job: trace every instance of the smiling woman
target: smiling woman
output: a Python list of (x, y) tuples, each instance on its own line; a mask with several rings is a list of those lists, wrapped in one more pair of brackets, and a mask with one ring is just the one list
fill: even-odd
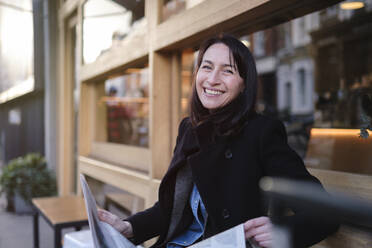
[(255, 106), (257, 91), (257, 75), (255, 63), (252, 55), (245, 45), (231, 36), (225, 35), (208, 40), (201, 46), (197, 60), (195, 81), (192, 94), (190, 108), (190, 118), (194, 126), (203, 122), (207, 119), (213, 120), (218, 127), (216, 133), (233, 133), (238, 130), (243, 122), (243, 116), (253, 114)]
[(239, 74), (235, 64), (231, 64), (230, 48), (221, 43), (217, 43), (208, 48), (203, 57), (202, 63), (197, 73), (196, 80), (196, 87), (199, 99), (204, 107), (211, 110), (223, 107), (229, 103), (241, 93), (244, 88), (243, 80)]
[[(257, 74), (254, 60), (248, 48), (236, 38), (228, 35), (221, 35), (203, 42), (198, 56), (189, 117), (183, 119), (179, 127), (176, 145), (171, 163), (160, 185), (158, 202), (152, 207), (136, 214), (123, 221), (118, 217), (104, 210), (99, 211), (100, 219), (110, 224), (126, 237), (131, 238), (136, 245), (155, 236), (160, 236), (153, 248), (176, 248), (187, 247), (199, 241), (243, 223), (248, 248), (252, 242), (257, 243), (262, 247), (271, 247), (273, 242), (272, 225), (263, 203), (258, 181), (265, 176), (284, 177), (311, 182), (323, 191), (320, 182), (307, 171), (301, 159), (287, 144), (284, 126), (281, 122), (258, 114), (254, 110), (257, 86)], [(337, 225), (303, 209), (292, 209), (295, 214), (291, 216), (283, 216), (281, 220), (294, 230), (294, 247), (303, 247), (313, 245), (337, 229)], [(149, 227), (148, 223), (158, 223)]]

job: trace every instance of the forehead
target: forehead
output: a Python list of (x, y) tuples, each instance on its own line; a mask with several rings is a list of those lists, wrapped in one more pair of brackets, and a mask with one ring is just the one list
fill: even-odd
[(233, 60), (231, 52), (229, 48), (229, 47), (222, 43), (218, 43), (211, 45), (206, 51), (203, 57), (203, 61), (207, 60), (212, 62), (216, 64), (229, 64), (233, 63)]

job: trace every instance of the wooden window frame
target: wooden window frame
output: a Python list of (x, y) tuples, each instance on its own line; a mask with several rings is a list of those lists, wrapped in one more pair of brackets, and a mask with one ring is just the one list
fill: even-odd
[[(180, 120), (180, 108), (179, 104), (181, 81), (181, 68), (179, 50), (185, 47), (196, 47), (206, 38), (221, 32), (250, 33), (276, 25), (326, 7), (341, 1), (307, 0), (303, 1), (293, 0), (283, 0), (279, 1), (267, 0), (207, 0), (160, 23), (163, 0), (145, 0), (145, 17), (147, 21), (147, 25), (144, 31), (131, 39), (118, 48), (112, 49), (95, 62), (82, 65), (79, 72), (81, 88), (79, 123), (79, 172), (85, 173), (106, 183), (113, 183), (120, 188), (127, 190), (130, 185), (116, 178), (115, 172), (120, 172), (121, 178), (132, 177), (141, 181), (142, 189), (132, 193), (138, 194), (145, 198), (145, 205), (149, 206), (156, 198), (156, 190), (162, 177), (167, 170), (176, 138), (178, 124)], [(136, 64), (145, 58), (149, 59), (150, 124), (149, 128), (150, 138), (149, 149), (141, 150), (131, 147), (98, 142), (94, 141), (96, 119), (94, 107), (96, 94), (95, 85), (112, 74)], [(69, 0), (61, 3), (59, 14), (60, 24), (78, 8), (78, 26), (80, 30), (79, 40), (81, 45), (82, 8), (85, 0)], [(139, 173), (127, 168), (117, 166), (89, 157), (93, 153), (101, 156), (118, 152), (124, 156), (115, 158), (118, 163), (141, 168), (148, 166), (148, 173)], [(67, 166), (60, 160), (59, 167)], [(61, 135), (66, 134), (66, 130), (61, 131)], [(68, 183), (72, 180), (68, 180), (62, 183)], [(64, 153), (60, 149), (60, 155)]]

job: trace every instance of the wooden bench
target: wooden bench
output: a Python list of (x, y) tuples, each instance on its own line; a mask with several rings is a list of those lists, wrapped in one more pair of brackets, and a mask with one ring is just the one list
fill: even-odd
[[(367, 175), (372, 173), (372, 138), (362, 139), (358, 137), (359, 130), (327, 129), (312, 129), (305, 161), (310, 173), (318, 178), (329, 192), (336, 191), (340, 191), (367, 200), (372, 201), (372, 175)], [(364, 231), (347, 226), (342, 225), (337, 233), (313, 247), (320, 248), (349, 248), (372, 247), (372, 235)]]
[[(355, 174), (349, 173), (318, 169), (309, 169), (310, 173), (317, 177), (322, 183), (328, 192), (340, 191), (349, 194), (351, 194), (355, 197), (372, 201), (372, 176)], [(336, 233), (320, 243), (314, 246), (317, 248), (349, 248), (372, 247), (372, 238), (371, 231), (367, 232), (347, 226), (342, 225), (337, 233)]]
[(117, 208), (123, 212), (128, 216), (138, 212), (144, 209), (144, 200), (139, 197), (130, 194), (120, 193), (107, 193), (109, 194), (105, 194), (105, 203), (104, 208), (108, 210), (111, 205), (115, 206)]
[(62, 197), (56, 197), (34, 198), (31, 200), (36, 210), (33, 220), (34, 238), (34, 247), (37, 248), (39, 247), (39, 235), (38, 218), (40, 214), (53, 229), (54, 233), (54, 248), (61, 248), (61, 230), (64, 228), (73, 227), (77, 230), (79, 230), (84, 226), (88, 226), (88, 218), (86, 212), (85, 204), (83, 198), (79, 196), (66, 196)]

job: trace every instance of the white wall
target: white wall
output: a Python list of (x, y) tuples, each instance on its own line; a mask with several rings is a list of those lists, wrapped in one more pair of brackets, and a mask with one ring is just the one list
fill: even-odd
[[(277, 72), (277, 90), (278, 88), (277, 95), (277, 105), (279, 111), (284, 110), (286, 107), (287, 96), (286, 95), (286, 84), (290, 83), (292, 91), (291, 94), (291, 103), (290, 110), (291, 114), (307, 114), (312, 112), (314, 108), (313, 98), (314, 82), (314, 70), (313, 61), (309, 58), (305, 58), (303, 59), (297, 60), (289, 64), (284, 64), (279, 66)], [(303, 103), (301, 91), (299, 73), (298, 73), (302, 68), (305, 73), (305, 93), (304, 97), (306, 101)]]

